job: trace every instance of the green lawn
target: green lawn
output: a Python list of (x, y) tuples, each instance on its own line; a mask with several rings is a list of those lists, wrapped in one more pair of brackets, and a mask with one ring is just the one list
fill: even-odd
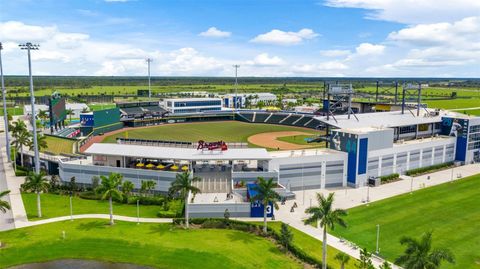
[[(63, 216), (70, 216), (69, 196), (52, 194), (47, 193), (41, 195), (42, 213), (42, 219)], [(108, 201), (98, 200), (92, 200), (82, 199), (78, 197), (74, 197), (72, 202), (73, 208), (73, 214), (109, 214), (109, 206)], [(37, 220), (36, 194), (30, 193), (23, 193), (22, 197), (29, 220)], [(136, 205), (114, 203), (113, 211), (115, 215), (135, 217), (137, 216)], [(153, 218), (157, 217), (157, 213), (162, 210), (163, 210), (161, 206), (151, 205), (140, 205), (140, 217)]]
[[(23, 107), (7, 107), (7, 111), (8, 115), (14, 116), (19, 115), (23, 115)], [(1, 107), (0, 110), (0, 116), (3, 116), (4, 114), (3, 107)]]
[(463, 99), (441, 100), (428, 100), (424, 101), (428, 106), (430, 108), (454, 109), (460, 108), (479, 107), (480, 107), (480, 98), (473, 98), (471, 99)]
[(57, 154), (63, 153), (72, 154), (73, 150), (73, 144), (76, 142), (73, 140), (57, 137), (47, 136), (45, 137), (48, 146), (49, 147), (43, 151), (46, 151), (51, 152)]
[(247, 138), (252, 135), (265, 132), (288, 131), (300, 131), (314, 134), (317, 133), (313, 130), (305, 128), (266, 124), (253, 124), (235, 121), (228, 121), (226, 122), (214, 122), (196, 123), (174, 124), (169, 124), (148, 128), (129, 130), (106, 137), (102, 142), (109, 143), (115, 143), (116, 137), (127, 137), (126, 131), (128, 134), (128, 138), (153, 139), (160, 140), (187, 141), (196, 142), (199, 140), (214, 141), (223, 140), (229, 142), (247, 142)]
[[(160, 268), (304, 268), (298, 262), (284, 255), (275, 244), (258, 236), (251, 234), (233, 230), (198, 229), (192, 230), (186, 230), (175, 228), (170, 224), (141, 224), (122, 222), (118, 221), (113, 227), (107, 225), (107, 220), (87, 219), (61, 222), (19, 229), (0, 233), (0, 238), (6, 246), (0, 250), (0, 267), (7, 267), (19, 264), (69, 258), (102, 260), (107, 261), (132, 263)], [(62, 231), (65, 231), (65, 239), (62, 239)]]
[[(291, 227), (293, 235), (293, 244), (298, 247), (306, 253), (320, 261), (322, 260), (322, 242), (296, 229)], [(336, 249), (328, 246), (327, 253), (327, 264), (333, 268), (340, 268), (339, 263), (334, 259), (335, 255), (340, 251)], [(277, 231), (281, 231), (281, 222), (271, 222), (267, 225)], [(349, 263), (345, 267), (345, 269), (351, 269), (355, 268), (355, 261), (352, 257)]]
[(313, 138), (317, 137), (315, 136), (317, 135), (295, 135), (297, 136), (292, 136), (280, 137), (276, 139), (278, 140), (295, 144), (306, 145), (318, 147), (325, 147), (325, 143), (308, 143), (306, 139)]
[(381, 255), (392, 261), (402, 253), (404, 249), (399, 242), (402, 236), (413, 236), (418, 238), (426, 231), (433, 230), (433, 242), (435, 246), (449, 248), (455, 255), (458, 262), (454, 265), (445, 265), (441, 268), (480, 268), (480, 200), (480, 175), (467, 178), (452, 183), (448, 183), (417, 191), (412, 194), (406, 194), (372, 203), (368, 206), (361, 206), (347, 210), (349, 214), (346, 220), (350, 228), (345, 229), (339, 228), (332, 232), (336, 235), (346, 238), (371, 251), (375, 251), (376, 233), (376, 225), (380, 224), (380, 250)]
[(97, 104), (88, 104), (90, 111), (94, 111), (108, 109), (116, 107), (116, 105), (111, 103), (101, 103)]

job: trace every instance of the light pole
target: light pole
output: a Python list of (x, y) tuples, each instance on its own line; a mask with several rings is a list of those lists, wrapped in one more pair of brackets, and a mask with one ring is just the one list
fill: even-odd
[(150, 68), (150, 64), (153, 60), (151, 58), (147, 58), (146, 60), (148, 67), (148, 85), (149, 97), (149, 101), (151, 98), (151, 83)]
[(35, 173), (40, 173), (40, 167), (37, 136), (36, 123), (35, 100), (34, 94), (33, 81), (31, 66), (31, 55), (30, 51), (33, 50), (37, 50), (39, 49), (39, 45), (30, 43), (31, 42), (28, 42), (24, 44), (20, 44), (19, 47), (23, 50), (27, 50), (28, 56), (29, 77), (30, 83), (30, 95), (32, 115), (33, 138), (34, 150), (35, 155), (34, 159), (35, 163)]
[(234, 105), (234, 110), (236, 111), (237, 108), (238, 98), (237, 94), (238, 90), (238, 67), (239, 69), (240, 65), (236, 64), (232, 66), (235, 68), (235, 83), (234, 85), (235, 89), (235, 93), (234, 100), (235, 98)]
[(377, 232), (376, 247), (376, 253), (378, 256), (379, 252), (379, 240), (380, 226), (379, 224), (375, 225), (377, 226)]
[(450, 183), (453, 182), (454, 174), (454, 166), (452, 166), (451, 173), (451, 178)]
[(8, 162), (11, 162), (11, 158), (10, 145), (9, 139), (8, 120), (8, 116), (6, 102), (6, 91), (4, 83), (3, 68), (2, 61), (1, 52), (3, 49), (2, 43), (0, 41), (0, 72), (2, 92), (3, 103), (4, 117), (4, 124), (6, 140), (6, 147)]
[(411, 176), (410, 192), (410, 194), (413, 194), (413, 176)]

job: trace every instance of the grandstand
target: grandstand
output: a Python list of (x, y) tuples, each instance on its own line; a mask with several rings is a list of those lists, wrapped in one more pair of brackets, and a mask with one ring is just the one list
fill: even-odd
[(277, 124), (309, 128), (314, 129), (323, 128), (324, 124), (318, 120), (313, 117), (315, 116), (308, 114), (282, 113), (276, 112), (265, 112), (239, 111), (237, 114), (237, 120), (244, 121), (252, 123), (258, 123)]
[(79, 129), (69, 128), (64, 128), (54, 133), (55, 136), (70, 138), (76, 137), (79, 133), (80, 135), (80, 131)]
[(119, 108), (122, 115), (122, 119), (134, 119), (154, 117), (160, 117), (164, 116), (167, 112), (166, 110), (159, 106), (159, 102), (131, 102), (127, 103), (118, 103), (117, 106)]

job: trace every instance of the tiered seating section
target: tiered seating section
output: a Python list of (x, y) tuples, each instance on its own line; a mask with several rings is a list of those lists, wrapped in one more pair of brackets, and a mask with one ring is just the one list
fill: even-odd
[(62, 137), (72, 138), (77, 136), (80, 132), (80, 130), (79, 129), (69, 128), (65, 128), (60, 130), (55, 133), (54, 134), (54, 135)]
[(158, 102), (138, 102), (134, 103), (129, 103), (117, 104), (124, 118), (142, 118), (150, 116), (155, 117), (160, 117), (166, 114), (168, 112), (159, 106)]
[(239, 116), (239, 120), (255, 123), (279, 124), (292, 126), (305, 127), (313, 129), (317, 129), (322, 128), (323, 124), (311, 115), (300, 114), (279, 112), (255, 112), (250, 111), (246, 112), (238, 112)]

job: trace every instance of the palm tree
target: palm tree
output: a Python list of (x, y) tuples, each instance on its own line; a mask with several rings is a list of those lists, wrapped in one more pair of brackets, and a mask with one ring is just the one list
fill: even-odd
[(70, 116), (69, 117), (69, 121), (71, 122), (71, 116), (74, 115), (74, 111), (71, 109), (66, 109), (66, 115)]
[(170, 194), (179, 194), (180, 197), (184, 199), (185, 207), (185, 218), (186, 228), (189, 229), (189, 222), (188, 201), (189, 194), (190, 192), (194, 195), (201, 192), (198, 188), (192, 185), (193, 182), (201, 181), (201, 178), (197, 177), (190, 177), (190, 172), (184, 172), (176, 174), (176, 180), (171, 183), (171, 187), (169, 189)]
[(349, 260), (350, 260), (350, 256), (347, 254), (343, 252), (340, 252), (336, 254), (334, 258), (340, 263), (340, 268), (343, 269), (344, 269), (346, 264), (348, 264)]
[(258, 182), (257, 185), (252, 189), (258, 193), (251, 199), (262, 202), (264, 209), (264, 223), (263, 232), (267, 234), (267, 207), (271, 204), (276, 208), (278, 208), (277, 202), (280, 198), (279, 194), (273, 189), (278, 185), (273, 181), (273, 178), (266, 180), (262, 177), (257, 178)]
[(120, 200), (122, 199), (122, 194), (119, 189), (119, 187), (121, 184), (123, 176), (117, 173), (110, 173), (108, 177), (101, 176), (101, 184), (97, 187), (96, 192), (102, 194), (101, 200), (109, 199), (110, 226), (114, 224), (113, 215), (113, 204), (112, 199), (114, 198)]
[(41, 201), (40, 196), (42, 192), (47, 192), (47, 191), (49, 187), (49, 183), (44, 173), (43, 172), (39, 173), (30, 172), (26, 178), (26, 180), (22, 187), (24, 190), (33, 192), (37, 194), (37, 215), (40, 219), (42, 217), (41, 206)]
[(432, 249), (432, 232), (430, 231), (425, 233), (421, 236), (420, 240), (410, 237), (405, 236), (401, 238), (400, 242), (402, 245), (406, 245), (405, 253), (396, 259), (395, 263), (402, 266), (407, 269), (435, 269), (440, 268), (441, 262), (445, 260), (450, 263), (455, 263), (455, 259), (453, 255), (450, 250), (442, 248), (436, 248)]
[(305, 213), (312, 215), (303, 222), (306, 224), (314, 224), (318, 225), (319, 223), (323, 230), (323, 238), (322, 261), (322, 265), (323, 269), (327, 269), (327, 229), (334, 229), (336, 224), (346, 228), (346, 222), (342, 217), (346, 216), (347, 212), (342, 209), (333, 209), (334, 193), (330, 193), (326, 199), (322, 194), (318, 193), (317, 194), (318, 207), (310, 207), (305, 210)]
[(29, 133), (27, 128), (24, 122), (22, 121), (17, 121), (13, 123), (13, 124), (10, 128), (12, 135), (13, 140), (11, 143), (14, 148), (14, 166), (16, 170), (16, 153), (19, 148), (20, 148), (21, 152), (21, 164), (23, 167), (23, 146), (28, 146), (29, 142)]
[(42, 127), (45, 128), (45, 121), (48, 117), (46, 110), (39, 110), (39, 113), (38, 111), (37, 117), (41, 119), (42, 121)]
[(131, 193), (132, 192), (134, 188), (134, 184), (130, 181), (126, 180), (128, 181), (124, 181), (121, 188), (122, 189), (122, 193), (125, 198), (128, 198)]
[[(37, 134), (37, 142), (38, 150), (41, 151), (42, 151), (48, 148), (48, 144), (46, 140), (46, 136), (45, 135)], [(33, 135), (31, 136), (28, 142), (29, 150), (33, 151), (34, 150)]]
[(10, 193), (10, 190), (5, 190), (7, 191), (0, 192), (0, 211), (4, 213), (6, 213), (7, 210), (11, 209), (10, 203), (2, 199), (4, 197)]

